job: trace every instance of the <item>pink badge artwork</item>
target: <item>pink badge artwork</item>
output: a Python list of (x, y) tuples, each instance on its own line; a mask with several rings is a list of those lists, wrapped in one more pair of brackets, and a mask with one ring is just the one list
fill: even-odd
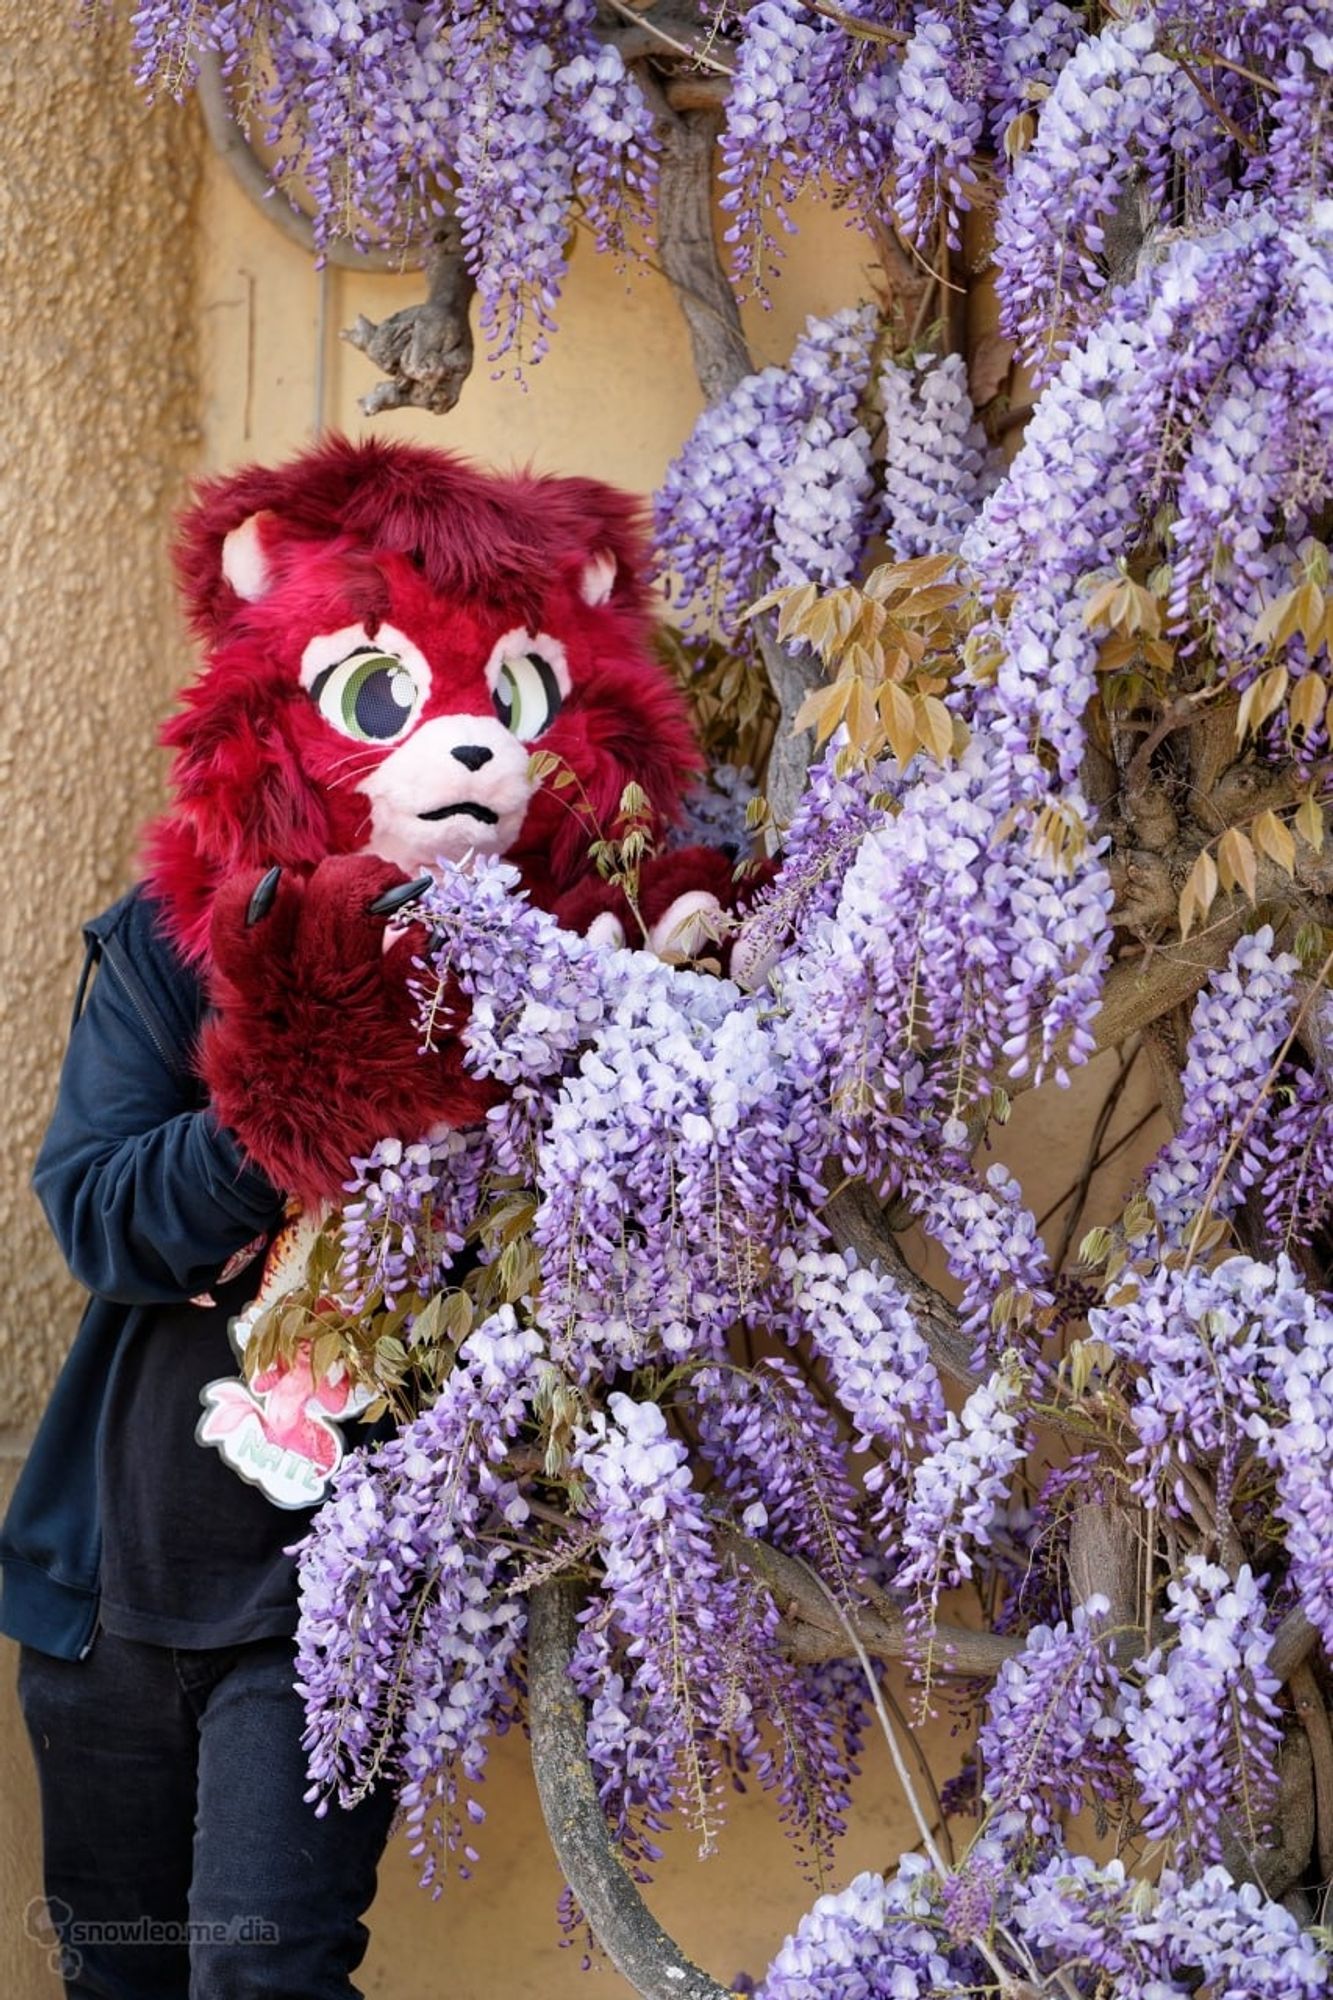
[(293, 1362), (279, 1361), (251, 1375), (246, 1369), (246, 1350), (257, 1319), (273, 1299), (289, 1291), (305, 1267), (309, 1249), (324, 1220), (323, 1209), (291, 1215), (268, 1251), (258, 1295), (228, 1329), (244, 1373), (208, 1382), (200, 1394), (205, 1408), (194, 1433), (199, 1444), (216, 1447), (228, 1466), (280, 1508), (303, 1508), (319, 1503), (342, 1459), (346, 1445), (338, 1425), (366, 1409), (373, 1393), (354, 1387), (341, 1363), (315, 1376), (309, 1342), (301, 1345)]

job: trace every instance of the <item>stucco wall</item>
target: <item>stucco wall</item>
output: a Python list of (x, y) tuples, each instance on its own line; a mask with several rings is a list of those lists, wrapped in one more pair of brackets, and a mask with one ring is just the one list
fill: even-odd
[(194, 122), (167, 105), (149, 113), (128, 83), (128, 47), (95, 9), (81, 32), (75, 11), (35, 9), (24, 0), (0, 0), (0, 350), (3, 354), (7, 417), (0, 438), (0, 615), (8, 715), (0, 735), (4, 868), (0, 915), (0, 1021), (6, 1112), (0, 1144), (0, 1357), (6, 1389), (3, 1422), (20, 1427), (34, 1419), (51, 1378), (55, 1340), (67, 1331), (75, 1299), (26, 1183), (65, 1036), (82, 920), (120, 891), (138, 825), (157, 792), (154, 729), (182, 667), (163, 551), (165, 524), (197, 442), (192, 229), (199, 149)]
[[(166, 521), (198, 444), (193, 229), (200, 149), (194, 120), (166, 106), (150, 113), (129, 86), (127, 38), (94, 8), (81, 32), (76, 8), (0, 0), (0, 341), (7, 403), (0, 444), (0, 651), (6, 700), (0, 738), (3, 862), (0, 928), (0, 1057), (5, 1114), (0, 1132), (0, 1502), (71, 1333), (79, 1303), (26, 1185), (29, 1166), (48, 1111), (80, 957), (80, 921), (114, 897), (127, 878), (136, 828), (158, 792), (152, 732), (183, 666), (163, 552)], [(23, 1935), (23, 1909), (38, 1887), (35, 1798), (26, 1748), (12, 1703), (12, 1648), (0, 1656), (0, 1991), (22, 2000), (52, 1991), (41, 1948)]]
[[(354, 400), (376, 381), (374, 369), (335, 336), (362, 311), (377, 320), (417, 296), (416, 280), (317, 274), (209, 159), (194, 190), (195, 124), (164, 106), (145, 114), (124, 84), (120, 49), (47, 26), (39, 54), (19, 0), (0, 0), (6, 120), (0, 198), (11, 209), (0, 252), (15, 264), (0, 301), (12, 407), (21, 414), (3, 444), (8, 654), (16, 700), (2, 739), (10, 858), (0, 934), (6, 972), (3, 1018), (11, 1105), (0, 1169), (6, 1283), (0, 1293), (11, 1421), (20, 1428), (34, 1413), (71, 1329), (72, 1299), (24, 1186), (64, 1039), (78, 922), (126, 881), (135, 828), (157, 796), (161, 767), (148, 745), (186, 662), (161, 559), (167, 513), (185, 467), (209, 470), (290, 450), (321, 421), (363, 429)], [(621, 277), (578, 245), (553, 351), (522, 387), (479, 367), (450, 418), (397, 413), (374, 428), (452, 445), (492, 461), (598, 474), (644, 490), (656, 483), (699, 408), (684, 331), (667, 288), (647, 270)], [(516, 2000), (590, 2000), (626, 1990), (613, 1975), (580, 1973), (577, 1952), (558, 1952), (552, 1912), (558, 1884), (541, 1827), (520, 1733), (498, 1746), (488, 1783), (483, 1867), (434, 1906), (418, 1892), (401, 1842), (387, 1858), (363, 1983), (380, 2000), (485, 1992)], [(768, 1800), (739, 1801), (719, 1856), (700, 1868), (685, 1837), (672, 1842), (651, 1899), (660, 1917), (717, 1976), (759, 1971), (812, 1895), (787, 1853)], [(38, 1947), (22, 1938), (21, 1907), (37, 1887), (34, 1810), (26, 1761), (8, 1705), (0, 1726), (2, 1945), (0, 1988), (22, 2000), (51, 1992)], [(834, 218), (821, 217), (793, 242), (772, 311), (746, 314), (757, 361), (782, 360), (808, 312), (829, 310), (862, 294), (863, 245)], [(1002, 1149), (1031, 1179), (1039, 1211), (1072, 1179), (1110, 1064), (1079, 1077), (1073, 1097), (1023, 1100)], [(914, 1836), (882, 1751), (871, 1746), (838, 1876), (889, 1863)], [(939, 1777), (953, 1771), (957, 1754), (942, 1724), (927, 1734)], [(1144, 1080), (1124, 1098), (1110, 1136), (1126, 1130), (1146, 1105)], [(1125, 1182), (1130, 1152), (1092, 1190), (1097, 1213)]]

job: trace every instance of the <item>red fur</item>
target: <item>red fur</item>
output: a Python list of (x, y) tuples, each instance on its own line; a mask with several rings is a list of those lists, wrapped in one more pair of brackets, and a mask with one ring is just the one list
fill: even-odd
[[(172, 753), (172, 805), (147, 833), (147, 880), (182, 951), (203, 969), (214, 1011), (202, 1040), (199, 1063), (218, 1112), (277, 1183), (309, 1197), (338, 1191), (350, 1157), (389, 1133), (412, 1139), (435, 1123), (474, 1120), (494, 1097), (463, 1072), (456, 1040), (438, 1060), (417, 1057), (402, 946), (379, 958), (384, 922), (364, 916), (375, 882), (402, 880), (401, 871), (364, 856), (372, 819), (362, 785), (394, 747), (340, 736), (300, 684), (301, 655), (311, 639), (353, 625), (400, 629), (430, 666), (431, 690), (411, 733), (438, 716), (495, 717), (484, 669), (498, 638), (518, 627), (548, 634), (563, 646), (572, 686), (561, 710), (534, 746), (573, 768), (578, 786), (538, 790), (508, 851), (536, 903), (566, 912), (582, 883), (601, 892), (587, 858), (592, 839), (613, 829), (623, 788), (633, 779), (647, 794), (658, 833), (674, 821), (699, 760), (681, 696), (652, 652), (643, 514), (634, 499), (592, 480), (489, 474), (452, 455), (391, 441), (331, 438), (281, 467), (252, 467), (202, 484), (182, 521), (175, 559), (191, 619), (205, 646), (205, 665), (162, 734)], [(222, 572), (225, 537), (255, 514), (267, 581), (257, 601), (242, 600)], [(646, 882), (715, 889), (730, 864), (703, 851), (654, 863)], [(259, 873), (275, 862), (285, 870), (276, 908), (250, 929), (243, 910)], [(610, 554), (616, 579), (606, 603), (589, 607), (578, 588), (586, 563)], [(590, 809), (598, 828), (570, 808), (577, 797)]]
[(368, 906), (383, 890), (402, 880), (401, 872), (375, 858), (336, 856), (323, 861), (307, 880), (285, 873), (268, 917), (253, 927), (245, 922), (253, 881), (241, 876), (218, 892), (212, 926), (214, 1011), (201, 1036), (198, 1062), (219, 1119), (243, 1135), (249, 1154), (280, 1184), (306, 1201), (333, 1194), (348, 1180), (350, 1156), (367, 1151), (377, 1137), (400, 1133), (416, 1138), (436, 1124), (474, 1123), (501, 1096), (498, 1088), (467, 1075), (456, 1034), (433, 1054), (422, 1058), (405, 980), (422, 938), (407, 934), (384, 952), (384, 920), (369, 915)]
[[(442, 713), (492, 713), (482, 670), (495, 639), (518, 623), (547, 631), (565, 645), (575, 688), (540, 745), (573, 766), (603, 832), (610, 832), (624, 786), (635, 779), (649, 797), (660, 827), (673, 823), (699, 760), (682, 698), (652, 652), (642, 511), (630, 497), (590, 480), (488, 475), (451, 455), (405, 444), (333, 438), (278, 469), (255, 467), (203, 484), (181, 524), (175, 559), (193, 622), (207, 643), (206, 665), (162, 735), (171, 751), (174, 804), (146, 836), (146, 871), (181, 947), (192, 961), (208, 956), (208, 909), (217, 886), (238, 868), (311, 867), (326, 853), (354, 851), (364, 842), (367, 818), (351, 782), (377, 755), (335, 738), (298, 684), (299, 657), (309, 636), (353, 622), (391, 620), (420, 646), (436, 676), (423, 721)], [(548, 788), (534, 798), (512, 853), (537, 901), (548, 905), (585, 873), (592, 832), (570, 808), (571, 795)], [(224, 537), (257, 511), (275, 584), (257, 604), (241, 601), (221, 573)], [(616, 558), (616, 578), (608, 604), (589, 608), (576, 588), (584, 561), (606, 551)]]

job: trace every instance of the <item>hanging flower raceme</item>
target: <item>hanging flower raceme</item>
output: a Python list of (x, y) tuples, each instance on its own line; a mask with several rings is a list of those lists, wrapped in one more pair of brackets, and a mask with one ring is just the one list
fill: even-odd
[(866, 1872), (854, 1878), (845, 1890), (821, 1896), (780, 1950), (756, 1992), (756, 2000), (835, 2000), (835, 1996), (857, 1996), (857, 2000), (943, 2000), (975, 1990), (962, 1972), (956, 1978), (933, 1922), (926, 1863), (905, 1856), (896, 1882)]
[(1286, 8), (1292, 19), (1293, 39), (1280, 51), (1281, 65), (1275, 77), (1276, 97), (1272, 131), (1264, 159), (1264, 180), (1276, 203), (1283, 209), (1301, 216), (1333, 186), (1333, 36), (1326, 21), (1316, 26), (1311, 9)]
[(922, 1226), (944, 1251), (951, 1274), (964, 1287), (958, 1311), (961, 1330), (974, 1341), (973, 1365), (979, 1368), (997, 1362), (1005, 1348), (1020, 1347), (1029, 1361), (1036, 1360), (1034, 1328), (1050, 1321), (1054, 1298), (1050, 1262), (1031, 1211), (1023, 1204), (1020, 1183), (1002, 1163), (993, 1163), (983, 1178), (969, 1172), (951, 1175), (941, 1160), (932, 1158), (924, 1167), (918, 1163), (908, 1175), (905, 1188), (919, 1209)]
[[(1082, 856), (1073, 873), (1059, 851), (1033, 845), (1035, 813), (1015, 810), (1014, 789), (1025, 777), (987, 741), (975, 741), (955, 764), (927, 768), (902, 788), (898, 808), (866, 833), (845, 876), (835, 914), (784, 961), (782, 990), (819, 1060), (837, 1118), (837, 1140), (846, 1167), (886, 1187), (900, 1182), (904, 1155), (913, 1144), (937, 1152), (941, 1134), (986, 1100), (1005, 1071), (1016, 1076), (1085, 1060), (1092, 1046), (1113, 893), (1097, 856)], [(1028, 763), (1031, 783), (1047, 783)]]
[(1036, 112), (1048, 99), (1059, 73), (1084, 33), (1081, 17), (1061, 0), (1011, 0), (1000, 23), (990, 114), (991, 141), (996, 153), (1003, 153), (1014, 122), (1025, 114), (1035, 123)]
[(1261, 1843), (1276, 1795), (1278, 1681), (1267, 1663), (1272, 1641), (1265, 1624), (1263, 1593), (1246, 1565), (1232, 1579), (1220, 1567), (1192, 1554), (1186, 1558), (1182, 1575), (1169, 1583), (1167, 1621), (1175, 1628), (1174, 1642), (1164, 1656), (1155, 1650), (1141, 1665), (1142, 1686), (1126, 1696), (1122, 1708), (1126, 1753), (1150, 1838), (1176, 1838), (1192, 1859), (1210, 1861), (1221, 1859), (1220, 1828), (1231, 1819), (1251, 1846)]
[[(850, 574), (870, 529), (867, 517), (869, 441), (858, 421), (858, 407), (870, 377), (875, 316), (869, 308), (811, 320), (785, 368), (765, 368), (705, 410), (655, 496), (655, 514), (661, 566), (672, 573), (674, 594), (693, 630), (703, 633), (713, 624), (728, 640), (738, 638), (740, 617), (759, 592), (762, 568), (773, 559), (781, 581), (843, 582)], [(817, 507), (803, 495), (808, 476), (820, 495)]]
[(1301, 1290), (1284, 1258), (1277, 1261), (1286, 1281), (1288, 1312), (1283, 1323), (1269, 1323), (1269, 1364), (1277, 1376), (1284, 1419), (1266, 1432), (1255, 1424), (1256, 1435), (1277, 1476), (1277, 1511), (1301, 1604), (1327, 1650), (1333, 1652), (1333, 1316)]
[[(816, 1867), (827, 1867), (845, 1818), (864, 1717), (864, 1689), (839, 1666), (803, 1667), (786, 1658), (779, 1643), (779, 1612), (771, 1596), (748, 1577), (723, 1573), (714, 1545), (713, 1524), (693, 1489), (684, 1445), (668, 1434), (662, 1411), (614, 1392), (576, 1448), (604, 1561), (605, 1587), (584, 1618), (570, 1669), (589, 1703), (588, 1743), (602, 1802), (619, 1845), (642, 1879), (659, 1856), (656, 1837), (679, 1806), (707, 1846), (721, 1821), (723, 1772), (740, 1785), (749, 1776), (777, 1794), (786, 1829)], [(732, 1518), (799, 1556), (808, 1552), (837, 1583), (841, 1564), (845, 1596), (859, 1564), (851, 1493), (831, 1423), (792, 1369), (776, 1362), (748, 1376), (728, 1368), (705, 1368), (688, 1378), (691, 1411)], [(815, 1424), (815, 1435), (797, 1430), (796, 1421)]]
[(1076, 1812), (1090, 1799), (1109, 1805), (1123, 1788), (1124, 1761), (1116, 1746), (1120, 1730), (1115, 1711), (1121, 1682), (1105, 1642), (1109, 1602), (1096, 1594), (1074, 1609), (1071, 1622), (1031, 1628), (1019, 1655), (1003, 1663), (988, 1702), (978, 1745), (984, 1768), (984, 1799), (993, 1813), (1020, 1812), (1036, 1837), (1058, 1832), (1063, 1812)]
[(430, 888), (412, 905), (412, 923), (427, 926), (431, 938), (414, 983), (424, 1049), (459, 1027), (449, 1009), (454, 983), (469, 1002), (461, 1030), (471, 1071), (510, 1087), (541, 1083), (557, 1075), (602, 1024), (608, 1003), (604, 956), (579, 935), (561, 928), (549, 914), (530, 905), (519, 889), (519, 869), (492, 856), (475, 856), (465, 865), (442, 863)]
[(703, 1367), (689, 1379), (689, 1401), (702, 1455), (743, 1528), (811, 1564), (845, 1599), (852, 1597), (863, 1562), (856, 1499), (837, 1422), (790, 1361), (774, 1355), (750, 1370), (727, 1365)]
[(1318, 1231), (1326, 1226), (1333, 1203), (1333, 1106), (1324, 1077), (1319, 1069), (1300, 1071), (1284, 1101), (1277, 1097), (1259, 1132), (1247, 1135), (1244, 1177), (1257, 1180), (1266, 1231), (1274, 1246), (1284, 1251), (1311, 1244)]
[(390, 1442), (347, 1457), (301, 1551), (298, 1683), (306, 1704), (311, 1798), (352, 1803), (378, 1778), (396, 1778), (424, 1880), (434, 1881), (444, 1858), (467, 1846), (460, 1790), (479, 1777), (486, 1744), (511, 1695), (510, 1670), (523, 1628), (522, 1605), (505, 1592), (506, 1547), (489, 1529), (494, 1521), (519, 1526), (528, 1508), (502, 1467), (513, 1440), (530, 1415), (542, 1369), (540, 1339), (505, 1309), (468, 1338), (437, 1402)]
[(895, 560), (955, 550), (995, 478), (984, 434), (977, 421), (968, 390), (966, 367), (961, 356), (918, 354), (905, 364), (889, 363), (878, 377), (886, 434), (882, 505), (884, 538)]
[[(1309, 521), (1333, 490), (1333, 468), (1327, 443), (1329, 417), (1333, 412), (1333, 274), (1329, 250), (1333, 214), (1286, 223), (1276, 211), (1260, 210), (1240, 223), (1249, 250), (1243, 265), (1228, 274), (1226, 345), (1230, 366), (1205, 421), (1198, 424), (1180, 470), (1172, 537), (1175, 548), (1169, 609), (1173, 630), (1204, 629), (1214, 651), (1226, 664), (1256, 672), (1261, 661), (1254, 630), (1262, 606), (1283, 589)], [(1300, 674), (1309, 655), (1292, 647), (1287, 656), (1290, 671)]]
[(1180, 1246), (1213, 1215), (1225, 1216), (1238, 1205), (1256, 1168), (1248, 1160), (1245, 1141), (1264, 1111), (1264, 1092), (1273, 1088), (1275, 1062), (1290, 1029), (1293, 1006), (1292, 980), (1299, 963), (1291, 954), (1277, 951), (1270, 925), (1236, 941), (1225, 966), (1213, 973), (1195, 1003), (1182, 1085), (1183, 1101), (1175, 1135), (1162, 1149), (1148, 1172), (1144, 1189), (1164, 1244)]
[(1140, 180), (1152, 205), (1160, 206), (1186, 79), (1156, 48), (1152, 19), (1112, 22), (1098, 36), (1082, 41), (1061, 68), (1049, 98), (1043, 103), (1035, 139), (1014, 168), (996, 215), (997, 286), (1002, 326), (1041, 381), (1049, 377), (1073, 337), (1088, 323), (1107, 281), (1102, 258), (1106, 229), (1127, 184)]
[(590, 219), (599, 247), (623, 252), (628, 232), (645, 224), (654, 186), (657, 143), (647, 100), (617, 51), (598, 34), (596, 0), (534, 0), (503, 7), (467, 0), (429, 8), (414, 0), (303, 0), (280, 8), (263, 0), (206, 0), (186, 10), (149, 1), (134, 13), (142, 84), (161, 82), (178, 97), (194, 81), (201, 51), (217, 52), (237, 97), (251, 96), (278, 156), (272, 175), (279, 186), (299, 176), (313, 203), (315, 242), (385, 240), (411, 253), (427, 243), (451, 191), (481, 303), (481, 324), (493, 358), (506, 356), (532, 332), (527, 359), (540, 359), (550, 335), (577, 213)]
[(894, 213), (905, 239), (929, 250), (937, 227), (942, 226), (949, 248), (961, 250), (961, 215), (973, 206), (978, 182), (972, 162), (984, 129), (984, 102), (968, 86), (967, 68), (955, 27), (942, 10), (920, 9), (902, 63), (895, 106), (893, 153), (895, 164)]
[(661, 1408), (614, 1391), (577, 1441), (575, 1463), (587, 1485), (589, 1514), (599, 1528), (604, 1571), (604, 1613), (632, 1664), (633, 1691), (642, 1699), (642, 1721), (673, 1771), (672, 1788), (705, 1847), (710, 1847), (720, 1814), (715, 1744), (741, 1719), (727, 1713), (727, 1689), (743, 1707), (749, 1703), (749, 1692), (735, 1680), (727, 1652), (735, 1614), (735, 1586), (723, 1574), (691, 1475), (684, 1444), (669, 1434)]
[[(762, 279), (764, 263), (777, 248), (765, 211), (763, 181), (768, 170), (777, 170), (783, 204), (793, 202), (808, 173), (810, 127), (816, 115), (808, 78), (820, 36), (818, 26), (794, 0), (761, 0), (746, 12), (744, 34), (735, 56), (733, 81), (727, 97), (726, 125), (721, 137), (723, 208), (730, 215), (725, 237), (731, 247), (732, 274), (738, 284)], [(778, 226), (792, 226), (783, 209), (779, 209)]]
[(354, 1175), (339, 1213), (341, 1303), (348, 1312), (366, 1312), (375, 1300), (390, 1308), (407, 1293), (426, 1300), (444, 1287), (479, 1206), (481, 1185), (490, 1160), (484, 1134), (452, 1131), (435, 1140), (405, 1145), (398, 1139), (381, 1141), (365, 1160), (353, 1160)]
[(810, 767), (806, 783), (785, 833), (777, 874), (757, 895), (746, 918), (744, 948), (752, 965), (767, 968), (795, 937), (811, 939), (833, 928), (843, 883), (867, 832), (884, 825), (888, 804), (901, 789), (901, 780), (889, 764), (846, 768), (837, 734)]
[(1135, 1488), (1146, 1504), (1185, 1509), (1188, 1505), (1181, 1468), (1208, 1463), (1213, 1467), (1221, 1505), (1227, 1504), (1234, 1470), (1248, 1435), (1267, 1437), (1267, 1413), (1282, 1406), (1281, 1376), (1289, 1344), (1304, 1337), (1313, 1304), (1285, 1257), (1270, 1264), (1235, 1255), (1212, 1268), (1197, 1264), (1164, 1263), (1135, 1276), (1130, 1297), (1113, 1306), (1090, 1311), (1090, 1330), (1131, 1369), (1130, 1413), (1137, 1441), (1128, 1458), (1136, 1470)]
[(1016, 1886), (1009, 1921), (1043, 1970), (1077, 1961), (1086, 1974), (1081, 1994), (1110, 1989), (1127, 2000), (1183, 2000), (1200, 1990), (1199, 1979), (1222, 2000), (1314, 2000), (1327, 1991), (1330, 1961), (1292, 1915), (1252, 1883), (1237, 1884), (1222, 1867), (1211, 1867), (1190, 1881), (1168, 1868), (1154, 1889), (1129, 1875), (1119, 1860), (1100, 1867), (1089, 1857), (1061, 1852)]
[(898, 1589), (914, 1593), (910, 1616), (923, 1646), (928, 1647), (941, 1592), (972, 1576), (1026, 1452), (1021, 1404), (1021, 1372), (1007, 1363), (971, 1392), (959, 1415), (947, 1411), (939, 1444), (914, 1468), (904, 1515), (901, 1541), (903, 1556), (895, 1581)]
[(827, 1147), (819, 1104), (793, 1038), (764, 1025), (728, 982), (673, 972), (644, 954), (621, 954), (614, 1013), (555, 1101), (536, 1161), (539, 1204), (533, 1234), (546, 1268), (539, 1317), (562, 1364), (579, 1373), (666, 1354), (676, 1358), (720, 1352), (729, 1326), (759, 1305), (775, 1257), (792, 1234), (803, 1238)]
[[(780, 252), (773, 228), (792, 229), (788, 210), (802, 189), (823, 179), (864, 223), (883, 213), (892, 156), (892, 118), (901, 67), (895, 52), (820, 18), (794, 0), (761, 0), (741, 13), (721, 137), (723, 210), (729, 219), (725, 232), (734, 283), (763, 295), (769, 267)], [(769, 176), (776, 180), (776, 205)]]

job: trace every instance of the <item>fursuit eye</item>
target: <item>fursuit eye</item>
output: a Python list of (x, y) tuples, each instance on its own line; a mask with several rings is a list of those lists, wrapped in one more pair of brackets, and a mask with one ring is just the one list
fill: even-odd
[(554, 669), (542, 655), (534, 651), (505, 661), (501, 665), (492, 698), (498, 718), (520, 741), (530, 741), (541, 735), (554, 719), (562, 704), (562, 697)]
[(326, 720), (343, 734), (364, 742), (389, 742), (402, 735), (414, 720), (421, 696), (412, 672), (394, 655), (365, 648), (320, 672), (309, 691)]

